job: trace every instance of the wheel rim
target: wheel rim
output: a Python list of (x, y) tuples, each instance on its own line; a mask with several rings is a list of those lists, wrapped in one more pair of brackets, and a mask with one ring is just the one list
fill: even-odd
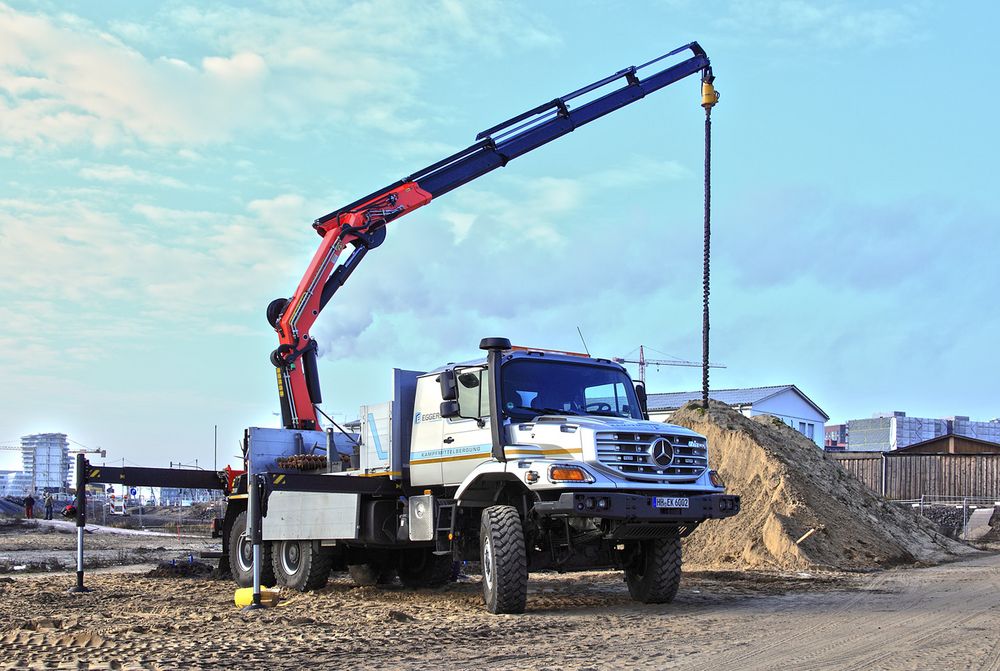
[(484, 580), (487, 586), (492, 589), (493, 581), (492, 550), (490, 541), (488, 539), (484, 541), (483, 548), (482, 568)]
[(289, 575), (295, 574), (299, 569), (301, 565), (301, 550), (298, 541), (283, 541), (280, 554), (282, 567), (285, 573)]
[(252, 570), (252, 545), (249, 541), (247, 534), (244, 532), (239, 536), (238, 545), (237, 559), (239, 566), (242, 571), (248, 571)]

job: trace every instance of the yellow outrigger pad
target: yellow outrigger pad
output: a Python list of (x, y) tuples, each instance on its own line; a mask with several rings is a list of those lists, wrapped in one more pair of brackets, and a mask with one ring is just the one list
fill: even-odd
[[(253, 587), (235, 589), (234, 598), (236, 607), (244, 607), (253, 603)], [(268, 607), (275, 606), (279, 600), (279, 591), (275, 589), (261, 588), (261, 604)]]

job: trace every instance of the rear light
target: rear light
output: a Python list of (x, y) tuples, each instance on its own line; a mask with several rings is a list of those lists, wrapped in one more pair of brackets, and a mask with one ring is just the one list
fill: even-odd
[(725, 484), (718, 472), (712, 469), (709, 473), (709, 477), (712, 484), (716, 487), (725, 488)]
[(595, 480), (584, 469), (578, 466), (572, 466), (552, 465), (549, 469), (548, 476), (551, 482), (592, 482)]

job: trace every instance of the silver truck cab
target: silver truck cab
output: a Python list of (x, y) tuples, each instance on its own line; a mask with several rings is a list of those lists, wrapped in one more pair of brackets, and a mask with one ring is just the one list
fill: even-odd
[[(499, 473), (512, 474), (532, 492), (604, 488), (685, 493), (722, 493), (725, 489), (711, 478), (706, 439), (689, 429), (646, 419), (633, 383), (622, 366), (609, 360), (538, 350), (513, 350), (502, 354), (500, 375), (502, 458), (495, 458), (491, 439), (490, 390), (486, 359), (447, 366), (417, 379), (410, 456), (410, 480), (414, 486), (457, 485), (456, 500), (478, 480)], [(452, 416), (442, 416), (443, 388), (442, 375), (454, 379), (456, 407)], [(572, 480), (552, 475), (553, 465), (565, 469), (578, 469)]]

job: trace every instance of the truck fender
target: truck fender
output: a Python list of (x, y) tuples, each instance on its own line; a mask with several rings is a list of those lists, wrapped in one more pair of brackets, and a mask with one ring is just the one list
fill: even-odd
[(538, 498), (515, 474), (507, 472), (504, 464), (496, 462), (486, 462), (474, 469), (463, 481), (456, 492), (454, 498), (459, 504), (489, 506), (498, 503), (503, 498), (510, 499), (522, 499), (526, 496), (530, 499)]
[(229, 538), (232, 525), (235, 519), (239, 514), (247, 509), (247, 504), (246, 495), (238, 496), (236, 497), (230, 497), (227, 501), (223, 524), (222, 537), (222, 554), (227, 557), (229, 550)]

